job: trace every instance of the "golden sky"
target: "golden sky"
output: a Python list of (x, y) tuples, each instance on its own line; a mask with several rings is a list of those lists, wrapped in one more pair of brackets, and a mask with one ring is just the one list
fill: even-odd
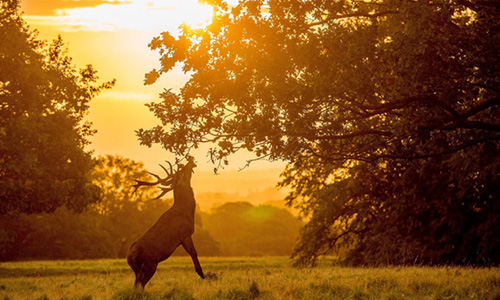
[[(97, 70), (101, 80), (106, 81), (116, 78), (118, 82), (113, 89), (105, 91), (92, 101), (88, 118), (99, 132), (91, 138), (91, 148), (96, 155), (115, 154), (144, 162), (147, 168), (155, 172), (159, 172), (158, 162), (174, 158), (159, 147), (148, 148), (144, 146), (140, 146), (134, 131), (140, 128), (149, 128), (159, 123), (143, 104), (159, 99), (158, 94), (165, 88), (179, 89), (189, 76), (181, 72), (180, 66), (163, 76), (152, 86), (143, 86), (144, 74), (159, 66), (159, 55), (148, 48), (150, 40), (164, 31), (168, 31), (173, 35), (177, 34), (179, 25), (186, 23), (192, 26), (202, 26), (210, 21), (212, 11), (211, 7), (200, 4), (194, 0), (22, 0), (21, 7), (24, 12), (24, 19), (40, 32), (40, 38), (50, 40), (55, 38), (60, 34), (69, 48), (69, 54), (78, 68), (91, 63)], [(204, 150), (194, 153), (198, 166), (198, 175), (193, 178), (195, 190), (206, 192), (226, 192), (246, 195), (250, 191), (254, 192), (274, 186), (278, 179), (279, 170), (284, 164), (261, 162), (252, 164), (250, 171), (234, 171), (243, 166), (246, 159), (252, 158), (251, 154), (240, 154), (232, 159), (228, 169), (222, 171), (220, 176), (213, 176), (211, 171), (213, 167), (207, 160)]]

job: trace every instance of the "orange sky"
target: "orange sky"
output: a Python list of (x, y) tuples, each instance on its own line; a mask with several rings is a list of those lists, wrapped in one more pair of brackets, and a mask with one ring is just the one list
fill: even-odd
[[(210, 7), (199, 4), (195, 0), (45, 0), (23, 0), (22, 5), (25, 20), (40, 32), (40, 38), (51, 40), (60, 34), (68, 46), (70, 55), (76, 66), (82, 67), (90, 63), (97, 69), (101, 80), (106, 81), (116, 78), (118, 82), (113, 89), (105, 91), (92, 101), (88, 118), (99, 132), (91, 138), (92, 143), (90, 149), (94, 150), (95, 155), (116, 154), (146, 163), (146, 167), (154, 172), (160, 172), (157, 163), (173, 157), (158, 147), (150, 148), (140, 146), (134, 131), (140, 128), (149, 128), (158, 122), (143, 104), (158, 100), (158, 94), (165, 88), (179, 89), (188, 77), (178, 67), (159, 80), (152, 86), (143, 86), (144, 74), (158, 66), (159, 55), (149, 49), (147, 45), (153, 37), (165, 30), (176, 35), (178, 26), (184, 22), (194, 26), (200, 26), (209, 22), (212, 11)], [(278, 175), (284, 164), (261, 162), (252, 164), (251, 168), (240, 172), (234, 171), (244, 165), (245, 160), (253, 157), (249, 154), (239, 154), (230, 161), (229, 168), (222, 171), (220, 176), (213, 176), (211, 171), (214, 167), (208, 163), (204, 150), (194, 153), (198, 167), (193, 183), (196, 192), (204, 192), (219, 193), (224, 191), (241, 195), (267, 190), (278, 182)]]

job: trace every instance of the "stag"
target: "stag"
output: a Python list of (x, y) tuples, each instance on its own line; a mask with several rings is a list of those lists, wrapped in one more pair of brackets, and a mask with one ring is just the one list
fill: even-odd
[(136, 180), (135, 191), (142, 186), (159, 186), (162, 192), (156, 199), (160, 198), (168, 192), (173, 190), (174, 200), (173, 206), (162, 215), (157, 222), (153, 225), (136, 241), (131, 246), (127, 255), (127, 262), (133, 270), (136, 277), (134, 286), (137, 288), (140, 284), (143, 290), (156, 271), (158, 263), (167, 259), (175, 250), (181, 244), (191, 257), (197, 274), (204, 279), (205, 277), (198, 259), (197, 252), (194, 246), (191, 236), (194, 231), (195, 198), (190, 182), (193, 168), (197, 165), (191, 160), (184, 166), (180, 166), (175, 173), (171, 164), (167, 162), (170, 167), (170, 171), (160, 165), (167, 174), (167, 177), (163, 178), (155, 174), (149, 173), (157, 179), (155, 182), (149, 182)]

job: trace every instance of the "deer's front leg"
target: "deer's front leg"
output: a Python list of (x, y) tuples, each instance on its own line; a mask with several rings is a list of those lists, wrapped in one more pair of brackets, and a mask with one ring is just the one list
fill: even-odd
[(205, 278), (203, 271), (198, 259), (197, 252), (194, 246), (191, 236), (189, 236), (181, 242), (181, 243), (183, 247), (188, 253), (191, 257), (195, 268), (196, 273), (203, 279)]

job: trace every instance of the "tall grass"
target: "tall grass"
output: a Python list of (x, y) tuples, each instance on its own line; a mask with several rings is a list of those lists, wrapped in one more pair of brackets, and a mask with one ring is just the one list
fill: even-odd
[(283, 257), (241, 258), (199, 258), (207, 276), (206, 280), (199, 279), (189, 258), (181, 257), (174, 257), (160, 264), (156, 274), (148, 284), (144, 293), (133, 289), (134, 276), (124, 260), (54, 261), (0, 263), (0, 300), (17, 299), (57, 300), (68, 299), (88, 300), (95, 299), (145, 300), (162, 299), (348, 299), (356, 300), (371, 299), (400, 299), (459, 300), (463, 299), (500, 300), (500, 268), (481, 269), (465, 267), (398, 267), (376, 268), (350, 268), (335, 266), (332, 259), (323, 259), (316, 268), (293, 268), (290, 261)]

